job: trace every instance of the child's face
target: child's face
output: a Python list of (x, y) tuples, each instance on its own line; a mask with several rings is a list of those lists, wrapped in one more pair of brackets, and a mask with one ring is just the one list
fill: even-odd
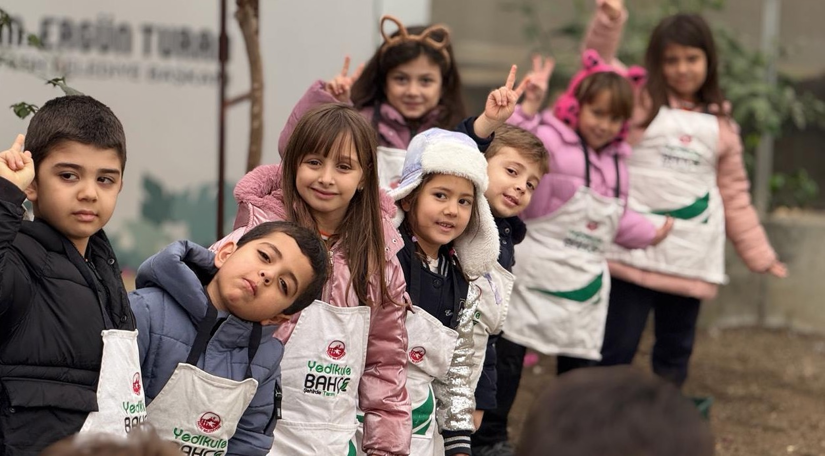
[(432, 258), (437, 257), (438, 249), (459, 237), (466, 229), (470, 219), (474, 205), (474, 186), (468, 179), (452, 175), (440, 174), (426, 182), (420, 192), (414, 209), (407, 200), (402, 201), (402, 208), (410, 217), (412, 230), (425, 253)]
[(701, 88), (707, 78), (707, 58), (705, 52), (699, 48), (670, 43), (665, 48), (663, 62), (663, 72), (667, 86), (681, 98), (688, 100), (692, 99)]
[(280, 322), (280, 316), (306, 288), (313, 278), (313, 271), (308, 258), (302, 254), (295, 240), (287, 234), (280, 232), (273, 232), (262, 238), (251, 241), (238, 248), (231, 242), (223, 245), (216, 254), (215, 263), (219, 270), (207, 288), (215, 306), (220, 310), (225, 310), (244, 320), (272, 324)]
[(504, 218), (516, 216), (525, 209), (530, 202), (531, 198), (541, 179), (541, 174), (538, 162), (526, 160), (516, 149), (509, 147), (502, 147), (493, 157), (488, 160), (488, 168), (489, 186), (485, 193), (494, 216)]
[(387, 73), (386, 88), (387, 101), (407, 119), (418, 120), (437, 106), (440, 100), (442, 91), (442, 77), (440, 67), (422, 53), (418, 58), (397, 66)]
[(112, 149), (102, 149), (72, 141), (67, 141), (56, 146), (46, 158), (39, 164), (36, 178), (26, 191), (27, 197), (33, 204), (35, 216), (43, 219), (65, 236), (84, 254), (88, 242), (88, 238), (105, 226), (111, 217), (115, 208), (118, 195), (122, 188), (122, 163), (116, 151)]
[(339, 143), (342, 150), (338, 153), (331, 153), (326, 157), (318, 153), (311, 153), (304, 156), (301, 160), (296, 175), (296, 185), (299, 195), (309, 206), (314, 217), (318, 220), (323, 220), (327, 222), (326, 228), (333, 229), (340, 223), (347, 211), (349, 204), (359, 187), (363, 185), (363, 171), (358, 159), (358, 155), (353, 142), (349, 140), (336, 141), (336, 147)]
[(590, 103), (584, 103), (580, 111), (578, 129), (588, 146), (594, 149), (599, 149), (612, 141), (619, 133), (626, 119), (611, 112), (611, 94), (606, 90), (601, 90)]

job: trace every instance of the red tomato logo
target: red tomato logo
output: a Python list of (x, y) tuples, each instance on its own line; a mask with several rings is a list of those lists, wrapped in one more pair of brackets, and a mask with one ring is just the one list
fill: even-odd
[(327, 352), (328, 356), (334, 360), (339, 360), (345, 356), (346, 352), (346, 347), (343, 341), (335, 340), (328, 345)]
[(139, 372), (136, 372), (133, 377), (132, 385), (132, 389), (134, 394), (139, 396), (141, 392), (141, 377)]
[(409, 355), (411, 362), (415, 364), (422, 362), (425, 356), (426, 352), (425, 348), (418, 346), (410, 349)]
[(220, 416), (212, 412), (208, 412), (203, 414), (197, 422), (197, 426), (202, 432), (207, 433), (212, 433), (220, 429), (221, 425), (221, 420)]

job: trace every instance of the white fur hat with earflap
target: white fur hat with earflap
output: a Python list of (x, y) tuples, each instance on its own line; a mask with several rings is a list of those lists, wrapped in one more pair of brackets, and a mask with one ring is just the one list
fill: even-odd
[[(487, 162), (485, 157), (471, 138), (461, 133), (432, 128), (415, 136), (408, 146), (400, 183), (388, 193), (398, 204), (422, 183), (424, 176), (430, 174), (446, 174), (467, 178), (475, 186), (478, 216), (474, 224), (469, 226), (454, 242), (455, 250), (465, 274), (471, 277), (477, 277), (491, 270), (497, 261), (500, 249), (497, 229), (487, 200), (484, 195), (488, 185)], [(404, 218), (404, 211), (399, 207), (394, 222), (396, 227), (400, 226)]]

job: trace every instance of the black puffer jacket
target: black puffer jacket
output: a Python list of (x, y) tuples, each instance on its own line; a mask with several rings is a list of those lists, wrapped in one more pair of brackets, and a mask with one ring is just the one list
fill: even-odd
[(46, 223), (22, 221), (24, 193), (9, 181), (0, 178), (0, 456), (36, 456), (46, 446), (79, 430), (89, 412), (97, 410), (96, 392), (103, 346), (100, 332), (105, 329), (135, 330), (135, 323), (111, 245), (102, 230), (90, 238), (86, 262), (70, 241)]

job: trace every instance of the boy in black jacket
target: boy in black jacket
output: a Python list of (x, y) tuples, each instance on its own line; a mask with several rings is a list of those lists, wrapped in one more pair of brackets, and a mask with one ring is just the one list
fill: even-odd
[[(0, 456), (34, 456), (50, 444), (80, 430), (88, 414), (98, 408), (96, 393), (103, 347), (101, 331), (105, 329), (135, 330), (135, 324), (112, 247), (102, 229), (112, 216), (120, 190), (126, 158), (125, 137), (122, 125), (109, 108), (88, 96), (65, 96), (47, 102), (31, 121), (25, 138), (19, 135), (10, 149), (0, 153), (0, 318)], [(23, 221), (24, 210), (22, 204), (27, 197), (33, 204), (35, 221)]]

